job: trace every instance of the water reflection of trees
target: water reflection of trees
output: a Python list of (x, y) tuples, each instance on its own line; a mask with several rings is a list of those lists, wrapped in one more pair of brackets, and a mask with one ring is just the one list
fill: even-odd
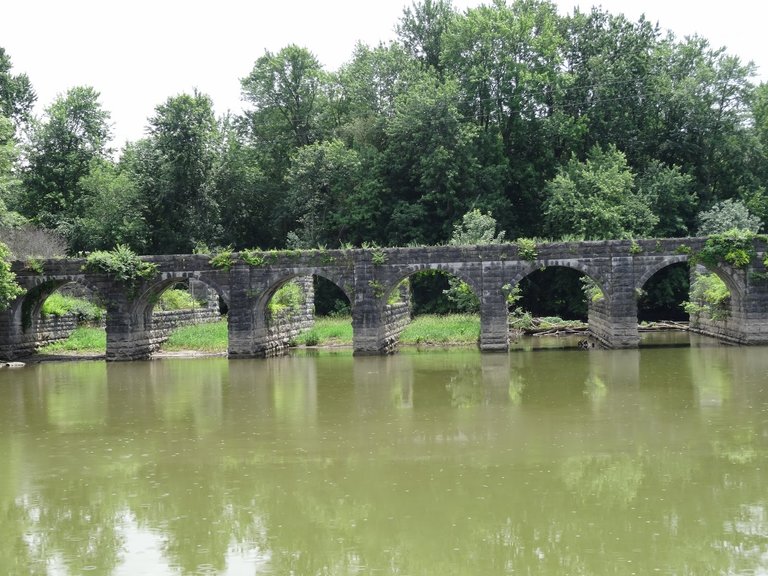
[[(667, 391), (642, 380), (650, 371), (642, 364), (629, 379), (587, 353), (572, 355), (567, 371), (531, 358), (505, 357), (486, 366), (468, 357), (435, 360), (437, 371), (417, 358), (333, 362), (214, 363), (209, 371), (193, 363), (143, 366), (136, 375), (123, 366), (109, 367), (107, 383), (97, 369), (78, 369), (75, 401), (63, 398), (56, 378), (16, 384), (9, 404), (0, 404), (0, 456), (6, 465), (0, 473), (0, 558), (12, 558), (17, 573), (46, 574), (49, 558), (59, 556), (73, 575), (92, 565), (106, 575), (120, 565), (128, 520), (161, 540), (166, 563), (192, 574), (203, 564), (223, 572), (234, 555), (257, 552), (272, 573), (323, 574), (394, 573), (441, 574), (495, 574), (511, 572), (587, 574), (621, 572), (620, 561), (643, 572), (718, 574), (755, 568), (767, 550), (765, 485), (759, 469), (766, 467), (766, 426), (743, 418), (745, 407), (731, 396), (719, 405), (721, 426), (702, 419), (695, 403), (677, 401), (680, 391)], [(568, 370), (576, 377), (560, 397), (547, 404)], [(672, 398), (678, 410), (671, 416), (652, 412), (666, 398)], [(527, 383), (515, 402), (507, 393), (512, 381)], [(739, 427), (728, 423), (730, 412), (744, 421)]]

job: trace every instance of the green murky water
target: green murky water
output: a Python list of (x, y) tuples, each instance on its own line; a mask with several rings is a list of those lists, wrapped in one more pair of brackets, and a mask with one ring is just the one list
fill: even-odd
[(386, 358), (353, 358), (347, 354), (280, 358), (271, 360), (182, 359), (108, 365), (102, 362), (54, 363), (0, 372), (0, 574), (459, 575), (532, 574), (571, 575), (647, 575), (768, 574), (768, 349), (702, 346), (621, 351), (544, 350), (485, 355), (466, 350), (409, 352)]

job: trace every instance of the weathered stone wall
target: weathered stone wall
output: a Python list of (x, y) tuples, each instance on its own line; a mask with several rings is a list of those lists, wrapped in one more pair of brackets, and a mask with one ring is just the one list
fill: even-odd
[[(280, 352), (299, 330), (309, 327), (309, 316), (295, 321), (297, 328), (289, 328), (288, 320), (270, 318), (267, 304), (277, 288), (291, 279), (319, 275), (336, 284), (351, 300), (354, 353), (382, 353), (392, 350), (403, 324), (404, 311), (388, 307), (386, 295), (404, 279), (422, 270), (441, 270), (466, 282), (480, 299), (481, 317), (480, 349), (485, 350), (508, 350), (508, 339), (505, 291), (539, 268), (557, 266), (573, 268), (593, 278), (605, 294), (605, 302), (591, 307), (590, 318), (592, 331), (609, 347), (632, 347), (638, 345), (636, 293), (654, 273), (673, 263), (687, 261), (688, 255), (700, 250), (706, 239), (699, 238), (540, 243), (533, 250), (523, 254), (515, 243), (483, 246), (453, 246), (264, 252), (258, 264), (250, 264), (234, 254), (232, 266), (215, 269), (207, 255), (169, 255), (146, 257), (159, 267), (156, 277), (127, 286), (103, 274), (83, 272), (83, 260), (55, 260), (43, 262), (43, 275), (25, 268), (22, 262), (13, 263), (13, 270), (28, 293), (14, 302), (9, 310), (0, 314), (0, 356), (10, 360), (25, 349), (31, 319), (39, 315), (39, 302), (66, 282), (80, 282), (98, 294), (107, 307), (107, 356), (109, 360), (146, 358), (156, 345), (151, 310), (159, 293), (176, 283), (197, 280), (214, 289), (229, 311), (229, 357), (257, 357)], [(766, 273), (761, 262), (752, 262), (747, 270), (719, 270), (739, 296), (730, 319), (735, 340), (744, 343), (768, 343), (768, 284), (752, 273)], [(765, 241), (757, 239), (754, 246), (761, 260), (766, 252)]]
[(304, 300), (300, 307), (294, 310), (285, 310), (275, 317), (270, 317), (268, 321), (268, 337), (266, 345), (265, 356), (275, 356), (283, 353), (300, 334), (309, 330), (314, 326), (314, 288), (312, 275), (293, 279), (299, 286), (304, 294)]
[(410, 286), (407, 284), (402, 284), (396, 288), (399, 292), (397, 301), (385, 304), (383, 311), (383, 329), (384, 333), (383, 337), (386, 343), (385, 352), (390, 353), (397, 351), (400, 335), (405, 328), (411, 321), (411, 313), (412, 307)]

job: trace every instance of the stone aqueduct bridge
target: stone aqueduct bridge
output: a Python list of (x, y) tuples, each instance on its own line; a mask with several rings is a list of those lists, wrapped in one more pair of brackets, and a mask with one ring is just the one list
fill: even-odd
[[(107, 307), (107, 360), (146, 359), (158, 342), (153, 337), (152, 310), (159, 294), (178, 282), (194, 278), (214, 289), (228, 306), (229, 357), (264, 357), (280, 347), (271, 330), (267, 303), (277, 289), (292, 278), (319, 275), (333, 282), (346, 294), (352, 305), (353, 345), (355, 353), (374, 354), (392, 351), (400, 329), (390, 325), (386, 312), (388, 295), (402, 280), (421, 270), (441, 270), (466, 282), (480, 298), (481, 332), (478, 346), (485, 351), (508, 350), (506, 291), (532, 272), (545, 267), (559, 266), (576, 269), (593, 279), (603, 291), (604, 299), (590, 304), (589, 321), (591, 333), (609, 347), (622, 348), (638, 346), (636, 295), (652, 275), (668, 266), (688, 260), (690, 252), (702, 248), (704, 238), (686, 238), (537, 244), (535, 259), (524, 259), (515, 244), (456, 247), (391, 248), (265, 252), (263, 265), (251, 265), (237, 257), (229, 270), (213, 268), (207, 255), (148, 256), (144, 259), (157, 264), (159, 272), (154, 278), (130, 287), (101, 274), (83, 271), (84, 260), (45, 260), (40, 274), (15, 261), (13, 267), (19, 282), (28, 291), (0, 316), (0, 355), (8, 360), (31, 352), (29, 343), (43, 300), (65, 283), (78, 282), (100, 294)], [(725, 281), (731, 292), (731, 314), (717, 330), (722, 338), (741, 344), (768, 343), (768, 283), (754, 273), (766, 273), (762, 261), (767, 249), (763, 242), (755, 241), (759, 258), (740, 271), (726, 266), (713, 270)]]

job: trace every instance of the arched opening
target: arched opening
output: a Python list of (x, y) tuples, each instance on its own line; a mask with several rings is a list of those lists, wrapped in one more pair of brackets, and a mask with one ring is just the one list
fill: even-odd
[(555, 266), (533, 271), (518, 283), (520, 294), (518, 306), (535, 318), (556, 317), (565, 320), (573, 320), (586, 321), (588, 312), (588, 299), (586, 293), (589, 277), (578, 270), (566, 267)]
[(187, 277), (172, 277), (152, 286), (150, 290), (139, 299), (136, 312), (143, 317), (144, 326), (150, 333), (152, 351), (222, 353), (228, 349), (228, 329), (225, 302), (217, 289), (198, 279)]
[(728, 340), (739, 341), (741, 336), (739, 328), (739, 319), (734, 317), (739, 309), (741, 293), (730, 277), (717, 270), (711, 270), (700, 265), (696, 265), (691, 271), (691, 276), (689, 297), (684, 304), (685, 309), (689, 316), (689, 327), (691, 331)]
[(270, 350), (281, 350), (290, 346), (334, 346), (351, 345), (353, 332), (351, 311), (352, 304), (344, 289), (331, 279), (319, 274), (313, 274), (306, 276), (296, 276), (283, 279), (270, 289), (263, 307), (263, 318)]
[[(591, 311), (606, 306), (606, 295), (600, 283), (582, 270), (566, 266), (549, 266), (545, 268), (534, 270), (520, 280), (508, 297), (510, 308), (509, 324), (511, 336), (525, 346), (546, 347), (592, 346), (596, 343), (586, 339), (589, 326), (588, 322)], [(548, 339), (520, 340), (521, 336), (541, 336), (550, 334), (558, 336), (572, 336), (572, 338), (553, 340)]]
[(25, 345), (32, 352), (43, 354), (76, 354), (103, 355), (106, 350), (106, 334), (104, 328), (106, 322), (107, 312), (104, 301), (96, 290), (79, 282), (74, 281), (48, 280), (40, 284), (28, 292), (22, 304), (22, 325), (24, 333)]
[(352, 304), (346, 292), (333, 281), (321, 275), (313, 275), (312, 282), (314, 293), (314, 321), (309, 329), (300, 333), (292, 343), (311, 347), (318, 346), (351, 346), (353, 338), (352, 317)]
[(667, 266), (657, 271), (645, 282), (638, 294), (638, 319), (641, 324), (653, 322), (687, 322), (689, 317), (685, 304), (689, 299), (691, 271), (687, 262), (679, 262)]
[(400, 344), (411, 345), (473, 345), (477, 343), (480, 333), (480, 301), (475, 289), (452, 271), (437, 267), (416, 272), (398, 279), (388, 292), (384, 312), (384, 320), (388, 333), (397, 334)]

